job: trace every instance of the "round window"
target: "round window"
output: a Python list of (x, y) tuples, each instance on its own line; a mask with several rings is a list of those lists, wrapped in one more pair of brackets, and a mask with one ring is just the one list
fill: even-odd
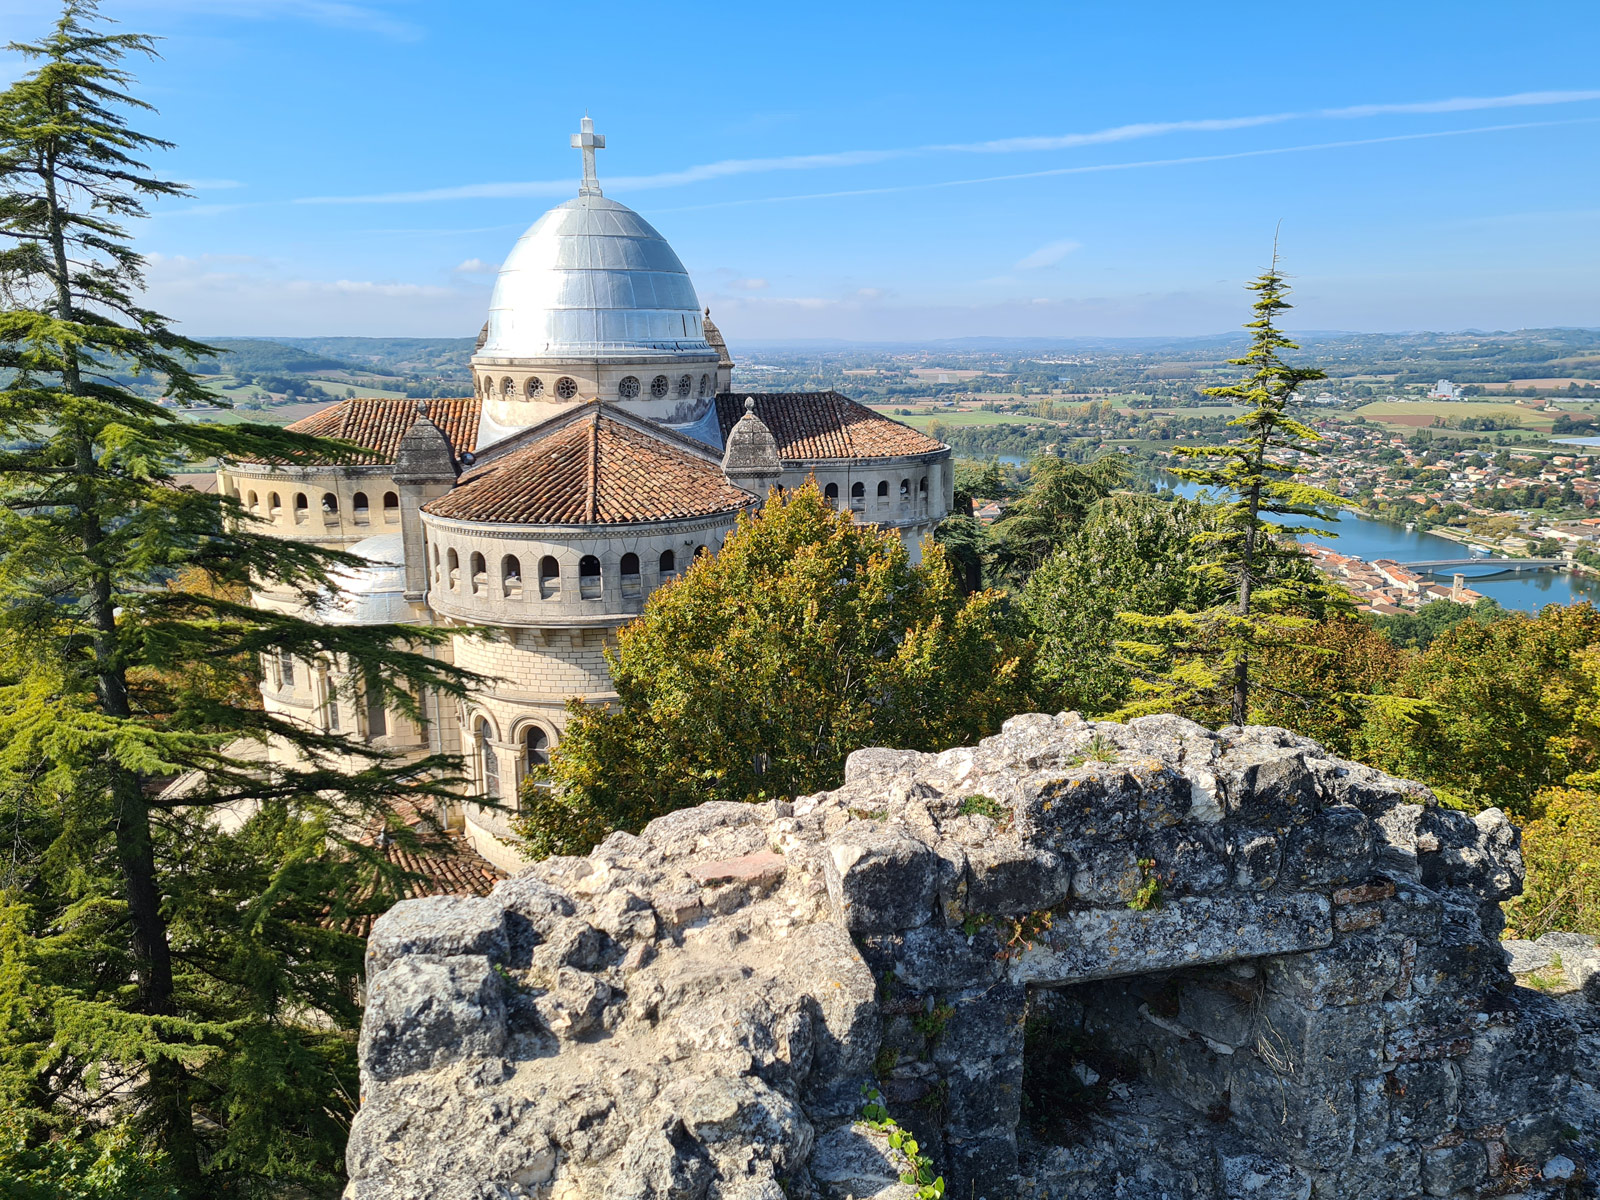
[(618, 387), (619, 395), (625, 399), (637, 398), (640, 393), (640, 382), (636, 377), (628, 376), (621, 380)]
[(526, 394), (530, 397), (534, 397), (542, 395), (544, 390), (544, 385), (542, 379), (535, 377), (529, 379), (526, 384)]
[(677, 386), (677, 392), (679, 397), (684, 398), (688, 397), (692, 389), (693, 383), (691, 375), (686, 374), (681, 376)]
[(557, 382), (555, 388), (557, 396), (562, 399), (571, 399), (577, 394), (578, 388), (577, 382), (569, 377), (562, 377)]
[(670, 386), (668, 377), (664, 375), (658, 375), (652, 380), (651, 387), (651, 393), (652, 397), (659, 399), (667, 396)]

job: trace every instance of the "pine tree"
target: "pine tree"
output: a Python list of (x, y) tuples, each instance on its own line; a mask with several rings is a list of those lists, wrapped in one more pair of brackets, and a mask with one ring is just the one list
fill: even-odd
[(1171, 473), (1223, 497), (1217, 528), (1196, 534), (1191, 544), (1203, 560), (1194, 568), (1208, 585), (1229, 588), (1232, 601), (1200, 610), (1158, 615), (1129, 612), (1118, 616), (1147, 635), (1119, 643), (1121, 652), (1139, 676), (1139, 698), (1122, 710), (1129, 715), (1181, 706), (1196, 709), (1223, 708), (1235, 725), (1249, 722), (1251, 689), (1258, 685), (1263, 652), (1308, 643), (1304, 633), (1321, 611), (1343, 606), (1343, 592), (1326, 585), (1308, 567), (1294, 537), (1316, 531), (1305, 525), (1269, 522), (1268, 518), (1327, 518), (1339, 505), (1338, 495), (1302, 481), (1321, 435), (1289, 414), (1289, 403), (1300, 385), (1326, 377), (1322, 371), (1289, 365), (1282, 352), (1299, 348), (1277, 327), (1281, 314), (1292, 308), (1275, 247), (1271, 267), (1246, 286), (1255, 295), (1248, 353), (1229, 362), (1249, 369), (1238, 383), (1204, 389), (1205, 393), (1247, 408), (1229, 423), (1244, 435), (1222, 445), (1177, 447), (1174, 453), (1203, 465), (1174, 467)]
[[(215, 1195), (263, 1178), (294, 1179), (323, 1192), (337, 1188), (354, 1083), (352, 1047), (361, 940), (345, 929), (404, 882), (360, 836), (381, 821), (407, 836), (389, 809), (394, 797), (443, 794), (452, 764), (441, 759), (407, 765), (240, 701), (239, 686), (218, 686), (219, 665), (277, 655), (340, 663), (414, 717), (426, 692), (461, 695), (466, 679), (433, 657), (437, 633), (405, 626), (328, 626), (248, 606), (238, 589), (263, 582), (311, 603), (337, 588), (329, 573), (361, 560), (262, 534), (238, 501), (179, 486), (174, 472), (209, 459), (350, 461), (355, 449), (256, 424), (193, 424), (154, 400), (216, 403), (190, 368), (209, 349), (180, 335), (140, 300), (142, 263), (123, 227), (151, 200), (182, 193), (140, 161), (168, 144), (130, 127), (127, 115), (149, 111), (123, 62), (155, 52), (150, 37), (105, 29), (92, 0), (68, 0), (48, 37), (8, 47), (34, 67), (0, 95), (0, 810), (11, 848), (0, 882), (0, 1107), (21, 1115), (23, 1141), (43, 1147), (54, 1133), (89, 1135), (131, 1108), (140, 1154), (156, 1152), (186, 1195)], [(290, 748), (299, 765), (265, 770), (252, 746)], [(232, 833), (211, 815), (222, 807), (249, 818)], [(182, 775), (190, 785), (175, 797), (162, 784)]]

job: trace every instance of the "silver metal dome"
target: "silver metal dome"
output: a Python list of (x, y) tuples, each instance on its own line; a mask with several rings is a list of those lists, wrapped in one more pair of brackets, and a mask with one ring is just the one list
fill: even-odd
[(618, 358), (679, 353), (701, 359), (711, 351), (703, 332), (700, 304), (687, 272), (670, 246), (648, 222), (627, 207), (596, 193), (586, 193), (547, 212), (518, 241), (500, 269), (491, 302), (487, 340), (475, 356), (481, 359), (574, 358)]

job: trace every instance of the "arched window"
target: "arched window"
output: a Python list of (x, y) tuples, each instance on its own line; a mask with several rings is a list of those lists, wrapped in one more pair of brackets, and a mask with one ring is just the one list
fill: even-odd
[(699, 396), (703, 398), (709, 394), (711, 389), (710, 377), (707, 373), (701, 376), (699, 387)]
[(526, 395), (531, 398), (541, 396), (544, 391), (544, 384), (541, 378), (533, 377), (526, 381), (525, 388)]
[(865, 492), (864, 483), (858, 481), (851, 486), (851, 507), (854, 509), (860, 509), (865, 507)]
[(901, 479), (899, 490), (901, 502), (905, 502), (909, 500), (911, 493), (910, 479)]
[(706, 545), (702, 544), (695, 547), (693, 558), (698, 559), (706, 555), (708, 552)]
[(471, 590), (474, 595), (484, 594), (487, 590), (487, 575), (485, 558), (481, 553), (473, 552), (469, 560)]
[(599, 598), (602, 588), (600, 559), (593, 555), (583, 555), (579, 562), (579, 583), (580, 597), (584, 599)]
[(335, 493), (325, 492), (321, 499), (321, 506), (324, 520), (334, 522), (338, 521), (338, 501)]
[(685, 374), (680, 377), (677, 387), (677, 393), (680, 398), (688, 398), (693, 388), (693, 379), (691, 375)]
[(458, 552), (452, 547), (447, 554), (448, 582), (451, 590), (459, 590), (460, 573)]
[(475, 742), (482, 796), (491, 800), (498, 800), (501, 794), (500, 789), (498, 758), (493, 743), (493, 731), (487, 719), (481, 717), (477, 724)]
[(268, 516), (273, 519), (277, 518), (281, 511), (281, 501), (278, 493), (272, 492), (269, 497), (269, 509)]
[(508, 555), (503, 558), (501, 566), (502, 592), (508, 598), (520, 598), (522, 593), (522, 583), (520, 569), (520, 562), (517, 557)]
[(494, 397), (495, 388), (493, 378), (484, 377), (481, 381), (481, 390), (485, 399)]
[(369, 523), (369, 502), (366, 493), (359, 491), (354, 494), (352, 499), (353, 519), (356, 524), (364, 525)]
[(369, 740), (385, 736), (388, 732), (387, 716), (382, 689), (369, 681), (365, 691), (365, 700), (367, 735)]
[(439, 548), (437, 544), (434, 544), (432, 549), (433, 571), (433, 577), (436, 582), (440, 580), (441, 576), (441, 565)]
[(881, 499), (887, 499), (889, 492), (889, 483), (886, 479), (878, 482), (877, 491), (877, 496)]
[(501, 390), (503, 395), (510, 398), (516, 394), (516, 388), (514, 380), (510, 377), (505, 377), (501, 382)]
[(650, 391), (653, 398), (659, 399), (667, 397), (670, 387), (670, 381), (666, 375), (657, 375), (652, 381)]
[(642, 588), (640, 573), (640, 561), (638, 555), (631, 552), (623, 555), (620, 561), (620, 569), (622, 592), (625, 597), (636, 597), (641, 594)]
[(547, 733), (539, 726), (529, 726), (524, 732), (522, 741), (523, 747), (523, 769), (527, 775), (537, 775), (549, 761), (549, 739)]
[(839, 497), (839, 489), (837, 483), (828, 483), (824, 489), (824, 497), (832, 504), (836, 504)]
[(386, 524), (398, 523), (400, 516), (400, 502), (397, 493), (391, 491), (385, 493), (383, 500), (383, 517)]
[(247, 504), (248, 511), (255, 512), (258, 508), (258, 497), (256, 492), (252, 490), (248, 493)]
[(618, 395), (625, 400), (639, 397), (641, 388), (639, 379), (631, 375), (623, 378), (618, 384)]
[(920, 479), (919, 486), (919, 493), (925, 500), (928, 492), (928, 480), (925, 475)]
[(660, 576), (663, 582), (676, 577), (677, 572), (674, 552), (670, 549), (663, 552), (660, 556), (658, 565)]
[(560, 571), (558, 562), (555, 557), (547, 555), (541, 558), (539, 566), (539, 584), (541, 598), (549, 598), (559, 595), (560, 587)]
[(295, 685), (295, 670), (293, 656), (286, 651), (280, 651), (278, 658), (280, 681), (280, 686), (292, 689)]
[(308, 499), (304, 493), (296, 493), (294, 504), (294, 519), (296, 523), (302, 523), (308, 519), (309, 509)]

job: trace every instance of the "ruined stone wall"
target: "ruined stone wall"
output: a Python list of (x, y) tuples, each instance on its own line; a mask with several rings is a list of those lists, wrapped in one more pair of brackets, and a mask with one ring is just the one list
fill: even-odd
[(1171, 716), (1095, 724), (1070, 716), (1023, 715), (977, 747), (932, 755), (873, 749), (852, 755), (842, 788), (782, 805), (707, 804), (610, 838), (586, 858), (550, 858), (482, 899), (440, 898), (402, 903), (378, 922), (368, 948), (369, 1006), (362, 1036), (363, 1104), (349, 1143), (350, 1197), (713, 1198), (910, 1197), (898, 1157), (858, 1116), (870, 1087), (931, 1154), (951, 1197), (1328, 1198), (1583, 1194), (1595, 1055), (1587, 1009), (1515, 987), (1499, 945), (1500, 903), (1521, 888), (1516, 831), (1493, 809), (1473, 819), (1440, 807), (1426, 789), (1326, 755), (1313, 743), (1277, 729), (1209, 730)]

